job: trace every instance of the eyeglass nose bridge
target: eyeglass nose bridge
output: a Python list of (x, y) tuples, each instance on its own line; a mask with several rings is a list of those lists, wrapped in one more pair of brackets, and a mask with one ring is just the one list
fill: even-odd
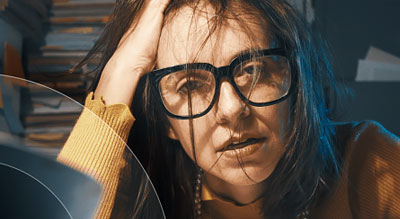
[(220, 94), (221, 90), (221, 84), (224, 78), (226, 78), (228, 83), (233, 87), (233, 89), (240, 99), (245, 103), (249, 103), (249, 101), (241, 92), (238, 88), (233, 78), (234, 70), (231, 65), (227, 65), (229, 66), (215, 67), (216, 84), (216, 88), (214, 96), (213, 100), (214, 99), (216, 99)]
[(220, 79), (227, 78), (230, 82), (230, 78), (233, 73), (234, 72), (230, 72), (232, 71), (231, 66), (227, 65), (229, 66), (224, 66), (217, 68), (215, 68), (216, 72), (217, 80), (220, 81), (222, 80)]

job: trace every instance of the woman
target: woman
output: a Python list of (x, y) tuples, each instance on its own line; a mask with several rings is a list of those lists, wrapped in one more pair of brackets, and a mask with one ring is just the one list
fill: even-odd
[[(59, 156), (59, 160), (93, 176), (103, 185), (105, 191), (97, 214), (97, 218), (108, 218), (123, 206), (116, 198), (117, 185), (124, 184), (127, 180), (119, 176), (124, 164), (117, 162), (122, 159), (126, 139), (141, 161), (152, 181), (168, 218), (299, 218), (303, 217), (320, 218), (387, 218), (400, 216), (400, 191), (395, 182), (399, 179), (400, 168), (396, 161), (400, 158), (399, 141), (376, 123), (369, 122), (340, 124), (331, 123), (328, 98), (330, 91), (337, 92), (332, 73), (322, 46), (311, 33), (307, 25), (287, 3), (277, 0), (250, 1), (162, 0), (135, 1), (119, 0), (107, 27), (87, 59), (101, 53), (102, 59), (94, 85), (94, 94), (88, 96), (85, 109)], [(113, 129), (121, 138), (113, 137), (102, 122), (93, 122), (87, 109), (91, 110)], [(136, 120), (130, 133), (134, 119), (127, 106), (131, 106)]]

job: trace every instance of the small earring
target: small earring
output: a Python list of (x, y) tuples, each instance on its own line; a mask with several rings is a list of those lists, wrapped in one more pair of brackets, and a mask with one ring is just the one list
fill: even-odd
[(245, 112), (247, 105), (241, 102), (240, 103), (240, 110), (241, 108), (243, 112), (244, 110)]
[(249, 109), (248, 105), (245, 104), (242, 110), (242, 115), (244, 116), (248, 116), (250, 113), (250, 107)]

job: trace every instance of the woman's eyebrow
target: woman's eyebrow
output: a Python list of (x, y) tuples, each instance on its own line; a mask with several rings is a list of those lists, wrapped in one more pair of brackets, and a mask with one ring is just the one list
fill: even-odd
[[(230, 62), (231, 62), (237, 58), (244, 55), (248, 54), (255, 53), (258, 51), (262, 50), (263, 48), (248, 48), (248, 49), (241, 50), (235, 53), (230, 60)], [(264, 48), (264, 49), (268, 49), (266, 48)]]
[[(250, 48), (241, 50), (237, 52), (232, 55), (231, 56), (229, 60), (229, 64), (230, 63), (239, 57), (248, 54), (255, 53), (263, 48)], [(200, 62), (190, 62), (188, 63), (184, 63), (176, 65), (166, 67), (161, 69), (169, 68), (178, 66), (194, 64), (202, 64), (204, 63), (213, 65), (212, 63)], [(160, 70), (160, 69), (156, 63), (153, 70), (153, 71), (156, 70)]]

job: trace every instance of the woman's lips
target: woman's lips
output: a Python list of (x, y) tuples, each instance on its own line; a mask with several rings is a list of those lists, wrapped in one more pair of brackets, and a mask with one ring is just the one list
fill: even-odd
[(243, 148), (249, 145), (257, 143), (261, 140), (263, 139), (260, 138), (249, 138), (244, 141), (237, 143), (232, 143), (226, 146), (225, 150), (231, 150)]
[(237, 143), (232, 143), (228, 145), (218, 152), (223, 152), (225, 156), (237, 158), (237, 155), (241, 157), (250, 155), (254, 153), (260, 148), (264, 145), (266, 138), (249, 138), (245, 140)]

